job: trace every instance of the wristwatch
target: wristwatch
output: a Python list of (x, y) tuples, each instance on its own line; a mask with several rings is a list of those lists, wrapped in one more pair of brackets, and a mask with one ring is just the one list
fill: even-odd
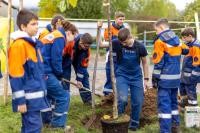
[(149, 81), (149, 78), (144, 78), (144, 80)]

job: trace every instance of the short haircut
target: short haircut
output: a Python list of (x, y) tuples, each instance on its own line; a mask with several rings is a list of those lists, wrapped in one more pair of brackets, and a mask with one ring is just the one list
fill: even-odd
[(188, 28), (183, 29), (181, 33), (181, 36), (187, 36), (192, 35), (190, 36), (195, 37), (195, 33), (193, 29), (188, 27)]
[(78, 30), (75, 25), (66, 20), (63, 20), (61, 23), (65, 31), (71, 31), (73, 35), (74, 34), (78, 33)]
[(115, 12), (115, 18), (124, 17), (125, 17), (125, 14), (123, 12), (119, 11)]
[(24, 9), (20, 10), (17, 16), (17, 26), (18, 26), (20, 30), (22, 30), (21, 27), (21, 25), (27, 26), (30, 21), (33, 20), (38, 20), (38, 16), (32, 12)]
[(119, 41), (123, 42), (124, 41), (130, 37), (131, 35), (130, 30), (127, 28), (122, 28), (124, 29), (120, 29), (118, 35), (118, 37)]
[(154, 26), (159, 27), (157, 26), (164, 25), (165, 27), (169, 27), (169, 24), (167, 19), (166, 18), (162, 18), (158, 20), (156, 20), (158, 21), (154, 23)]
[(92, 45), (91, 44), (93, 43), (93, 39), (91, 35), (88, 33), (84, 33), (80, 38), (83, 43), (86, 44)]
[(56, 15), (52, 18), (51, 23), (52, 27), (53, 25), (53, 29), (56, 29), (56, 23), (60, 21), (60, 22), (65, 19), (64, 18), (62, 15)]

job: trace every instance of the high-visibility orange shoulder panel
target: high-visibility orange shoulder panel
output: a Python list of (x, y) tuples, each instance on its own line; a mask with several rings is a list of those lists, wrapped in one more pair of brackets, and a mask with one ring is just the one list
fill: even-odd
[(46, 35), (46, 36), (41, 39), (41, 42), (44, 44), (52, 44), (54, 40), (54, 39), (62, 37), (64, 37), (61, 32), (60, 32), (57, 30), (56, 30), (52, 32), (51, 33)]
[(182, 52), (181, 44), (180, 46), (176, 46), (170, 47), (165, 43), (164, 48), (165, 46), (165, 51), (171, 56), (180, 56)]
[[(118, 36), (118, 34), (119, 30), (115, 28), (111, 25), (110, 29), (111, 31), (111, 36)], [(108, 28), (106, 28), (104, 32), (104, 38), (107, 42), (109, 39), (108, 32)]]
[(45, 27), (44, 31), (43, 29), (38, 38), (40, 40), (50, 33), (49, 30), (48, 31)]
[(83, 59), (81, 64), (82, 64), (83, 67), (88, 67), (89, 63), (90, 53), (90, 49), (88, 49), (88, 57), (87, 57)]
[(200, 65), (200, 48), (196, 46), (193, 46), (190, 51), (192, 52), (188, 53), (193, 57), (193, 64), (191, 65), (196, 66)]
[(22, 77), (24, 74), (24, 69), (23, 65), (25, 64), (27, 60), (30, 60), (34, 62), (37, 62), (37, 58), (35, 48), (30, 44), (24, 40), (23, 39), (19, 39), (15, 41), (11, 45), (9, 49), (8, 54), (9, 60), (8, 58), (9, 70), (9, 74), (13, 77)]
[(153, 63), (157, 64), (158, 63), (160, 62), (164, 54), (164, 43), (160, 40), (159, 39), (155, 41), (154, 45), (153, 58), (152, 56)]
[(72, 42), (67, 43), (64, 49), (63, 54), (63, 55), (67, 55), (66, 54), (71, 56), (72, 58), (73, 54), (73, 50), (75, 42), (74, 41), (70, 41)]

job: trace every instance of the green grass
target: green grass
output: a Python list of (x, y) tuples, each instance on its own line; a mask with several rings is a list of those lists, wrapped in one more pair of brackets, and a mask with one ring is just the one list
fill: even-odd
[[(101, 133), (101, 130), (99, 129), (90, 129), (88, 132), (84, 127), (81, 121), (84, 118), (92, 113), (91, 107), (84, 105), (83, 105), (81, 100), (79, 96), (73, 96), (71, 99), (71, 104), (70, 108), (69, 115), (68, 125), (73, 125), (75, 128), (75, 133)], [(11, 102), (10, 100), (7, 106), (4, 106), (2, 101), (3, 101), (2, 97), (0, 97), (0, 133), (18, 133), (20, 132), (21, 122), (21, 117), (19, 113), (13, 113), (11, 107)], [(157, 121), (156, 122), (150, 125), (147, 125), (136, 132), (137, 133), (158, 133), (159, 131), (159, 125)], [(186, 128), (184, 125), (184, 121), (183, 114), (181, 114), (181, 127), (182, 133), (196, 133), (200, 132), (200, 129), (194, 128)], [(45, 128), (43, 131), (43, 133), (63, 133), (63, 130), (54, 130)], [(106, 109), (98, 108), (97, 107), (96, 112), (100, 113), (106, 111), (104, 110)], [(198, 97), (199, 105), (200, 103), (200, 94)], [(109, 110), (105, 110), (107, 111), (109, 111)], [(128, 132), (131, 133), (131, 131)]]

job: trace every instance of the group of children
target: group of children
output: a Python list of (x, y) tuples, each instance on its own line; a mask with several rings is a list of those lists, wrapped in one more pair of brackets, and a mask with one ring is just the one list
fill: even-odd
[[(91, 105), (91, 92), (82, 88), (90, 88), (89, 81), (89, 75), (87, 70), (90, 53), (90, 46), (93, 41), (92, 37), (89, 33), (79, 34), (77, 27), (59, 15), (55, 16), (47, 27), (40, 34), (38, 40), (34, 37), (38, 31), (38, 17), (32, 12), (26, 10), (22, 10), (18, 13), (17, 20), (17, 24), (20, 30), (11, 34), (12, 41), (8, 52), (9, 60), (9, 75), (12, 92), (12, 104), (14, 112), (20, 112), (22, 116), (22, 124), (21, 133), (40, 133), (43, 124), (52, 128), (65, 128), (70, 101), (70, 85), (66, 80), (70, 81), (71, 75), (71, 65), (75, 69), (77, 84), (83, 103)], [(197, 104), (196, 86), (200, 79), (200, 43), (196, 40), (194, 31), (190, 28), (186, 28), (181, 32), (182, 38), (186, 45), (184, 45), (170, 28), (167, 19), (160, 19), (154, 25), (157, 35), (154, 41), (153, 61), (154, 65), (152, 80), (153, 87), (158, 88), (158, 114), (160, 125), (160, 133), (179, 133), (179, 116), (177, 96), (179, 88), (182, 99), (181, 106), (189, 105), (196, 106)], [(144, 99), (143, 97), (144, 89), (149, 88), (149, 75), (147, 57), (148, 53), (144, 45), (136, 40), (131, 34), (130, 30), (123, 25), (125, 15), (121, 12), (115, 13), (115, 21), (111, 25), (111, 36), (113, 47), (114, 68), (118, 98), (118, 110), (119, 114), (123, 114), (128, 101), (128, 92), (131, 96), (131, 116), (129, 128), (134, 131), (138, 129), (140, 115)], [(106, 72), (107, 80), (103, 91), (106, 96), (112, 94), (112, 88), (111, 84), (109, 58), (106, 64)], [(108, 31), (106, 28), (104, 36), (106, 41), (109, 41)], [(183, 62), (182, 73), (180, 68), (181, 62), (181, 55), (185, 55)], [(100, 46), (108, 48), (108, 45), (102, 43)], [(106, 54), (108, 59), (109, 53)], [(102, 27), (101, 23), (98, 27)]]
[[(181, 107), (190, 106), (197, 106), (197, 99), (196, 86), (199, 81), (200, 73), (200, 45), (199, 41), (195, 39), (195, 33), (192, 28), (185, 28), (181, 33), (183, 44), (179, 39), (177, 35), (170, 29), (169, 24), (167, 19), (159, 19), (154, 25), (157, 35), (156, 39), (154, 41), (154, 46), (153, 57), (154, 68), (152, 78), (152, 83), (155, 88), (158, 88), (158, 114), (160, 125), (160, 133), (170, 133), (168, 132), (176, 133), (180, 133), (180, 120), (179, 116), (178, 103)], [(177, 100), (178, 93), (178, 89), (181, 97), (181, 101), (179, 104)], [(185, 55), (184, 56), (183, 62), (181, 70), (181, 55)]]
[[(200, 80), (200, 45), (199, 41), (195, 37), (195, 33), (192, 28), (185, 28), (181, 33), (183, 43), (181, 42), (178, 36), (170, 29), (169, 24), (167, 19), (160, 19), (153, 25), (157, 35), (154, 41), (154, 46), (152, 60), (154, 64), (154, 67), (152, 75), (152, 82), (153, 88), (158, 88), (158, 114), (160, 126), (160, 133), (176, 133), (180, 132), (180, 120), (179, 116), (178, 103), (181, 107), (190, 106), (197, 106), (197, 98), (196, 87)], [(134, 131), (137, 130), (139, 123), (139, 117), (141, 112), (141, 108), (143, 103), (143, 89), (149, 88), (149, 79), (148, 64), (146, 58), (147, 54), (146, 49), (142, 44), (138, 42), (131, 36), (130, 31), (126, 28), (124, 28), (123, 22), (125, 18), (125, 14), (118, 12), (115, 17), (115, 21), (111, 26), (111, 38), (113, 46), (114, 71), (115, 73), (117, 90), (118, 98), (118, 110), (119, 114), (124, 113), (128, 100), (128, 94), (130, 89), (131, 101), (131, 118), (129, 128)], [(110, 78), (106, 74), (107, 80), (104, 90), (105, 95), (106, 95), (112, 92), (106, 86)], [(178, 89), (181, 97), (180, 104), (177, 99), (178, 94)], [(182, 68), (181, 70), (181, 60), (182, 54), (184, 56)], [(108, 47), (110, 46), (102, 42), (101, 47)], [(140, 61), (142, 61), (143, 71), (143, 75), (140, 66)], [(104, 33), (104, 38), (107, 38), (107, 28)], [(119, 23), (117, 27), (113, 25)]]
[(53, 18), (50, 25), (47, 25), (46, 29), (41, 32), (38, 39), (34, 38), (38, 30), (38, 17), (33, 13), (27, 10), (20, 10), (17, 16), (17, 24), (20, 30), (11, 34), (12, 43), (11, 43), (8, 54), (9, 56), (9, 74), (12, 91), (12, 103), (14, 112), (20, 112), (22, 115), (22, 125), (21, 132), (26, 133), (40, 133), (43, 125), (53, 128), (65, 128), (66, 124), (70, 101), (70, 87), (68, 82), (71, 76), (71, 65), (73, 65), (76, 74), (77, 86), (79, 89), (82, 100), (86, 104), (91, 104), (91, 95), (90, 91), (82, 89), (84, 87), (89, 89), (89, 76), (87, 69), (90, 54), (90, 50), (89, 48), (93, 41), (92, 37), (89, 33), (79, 34), (77, 28), (71, 23), (63, 18), (62, 16), (58, 15)]

